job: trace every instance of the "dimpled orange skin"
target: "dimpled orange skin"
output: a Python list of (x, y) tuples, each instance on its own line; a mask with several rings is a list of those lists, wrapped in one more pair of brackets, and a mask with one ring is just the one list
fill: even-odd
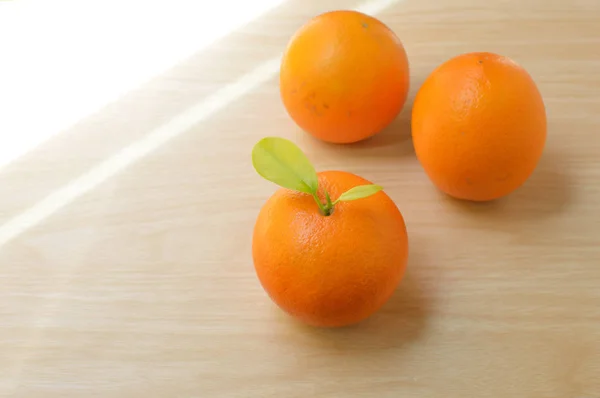
[(543, 152), (547, 133), (545, 108), (542, 97), (535, 83), (526, 71), (509, 58), (490, 53), (470, 53), (458, 56), (442, 64), (428, 77), (416, 95), (412, 113), (412, 134), (416, 154), (426, 173), (439, 189), (456, 198), (474, 201), (489, 201), (505, 196), (517, 189), (531, 176)]
[(280, 92), (284, 105), (292, 119), (305, 131), (322, 140), (333, 143), (350, 143), (363, 140), (376, 134), (393, 121), (405, 103), (409, 86), (409, 65), (403, 45), (395, 34), (385, 25), (377, 19), (355, 11), (332, 11), (315, 17), (300, 29), (292, 38), (283, 56), (280, 71)]
[[(339, 327), (358, 323), (376, 312), (391, 296), (404, 274), (408, 255), (408, 240), (404, 219), (393, 201), (382, 190), (371, 197), (336, 204), (331, 216), (322, 216), (312, 196), (280, 188), (266, 203), (261, 210), (255, 225), (252, 249), (255, 269), (261, 284), (272, 300), (287, 313), (310, 325), (324, 327)], [(360, 177), (346, 172), (331, 171), (319, 173), (319, 186), (327, 189), (333, 200), (352, 187), (370, 183)]]

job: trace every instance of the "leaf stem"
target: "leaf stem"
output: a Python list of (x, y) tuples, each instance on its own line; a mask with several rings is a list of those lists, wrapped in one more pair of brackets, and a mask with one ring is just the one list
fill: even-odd
[(326, 216), (330, 216), (333, 210), (333, 204), (327, 191), (325, 191), (326, 201), (327, 201), (324, 205), (318, 196), (316, 192), (312, 192), (314, 193), (312, 195), (316, 202), (322, 215)]
[(327, 207), (331, 209), (333, 208), (333, 204), (331, 200), (330, 196), (326, 190), (325, 192), (327, 204)]
[(318, 206), (321, 213), (324, 214), (325, 214), (325, 208), (323, 204), (319, 198), (316, 192), (313, 192), (312, 195)]

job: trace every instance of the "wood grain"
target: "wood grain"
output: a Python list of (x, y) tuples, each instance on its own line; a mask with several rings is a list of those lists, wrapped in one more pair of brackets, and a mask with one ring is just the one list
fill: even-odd
[[(600, 144), (597, 140), (600, 121), (600, 3), (595, 0), (417, 0), (395, 3), (377, 16), (394, 29), (405, 44), (412, 68), (410, 101), (394, 124), (373, 139), (355, 145), (337, 146), (320, 143), (297, 129), (282, 108), (276, 75), (267, 82), (80, 197), (0, 248), (0, 397), (217, 397), (471, 397), (600, 398)], [(320, 169), (345, 169), (382, 184), (404, 214), (410, 237), (409, 272), (394, 297), (376, 316), (356, 327), (340, 330), (322, 330), (305, 327), (288, 318), (269, 301), (254, 275), (250, 253), (252, 227), (259, 208), (276, 187), (258, 177), (250, 165), (251, 145), (265, 135), (285, 136), (296, 141)], [(433, 188), (415, 158), (410, 138), (409, 119), (412, 99), (421, 82), (440, 63), (458, 53), (483, 50), (513, 57), (531, 73), (543, 94), (548, 113), (549, 135), (544, 157), (530, 181), (510, 197), (493, 203), (475, 205), (448, 199)], [(325, 10), (354, 6), (357, 2), (290, 0), (64, 132), (0, 170), (0, 222), (5, 223), (110, 156), (265, 61), (280, 54), (291, 34), (310, 17)]]

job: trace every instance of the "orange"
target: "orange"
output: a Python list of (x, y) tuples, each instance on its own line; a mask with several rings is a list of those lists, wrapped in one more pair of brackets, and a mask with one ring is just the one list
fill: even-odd
[[(255, 270), (262, 286), (274, 302), (285, 311), (300, 320), (313, 326), (332, 327), (344, 326), (362, 321), (377, 311), (391, 296), (404, 274), (408, 255), (408, 240), (404, 219), (393, 201), (382, 191), (369, 197), (353, 201), (337, 203), (331, 215), (325, 216), (320, 213), (312, 196), (282, 188), (270, 197), (259, 213), (254, 230), (252, 248)], [(320, 192), (327, 191), (333, 200), (352, 187), (371, 183), (360, 177), (346, 172), (330, 171), (318, 173)]]
[(404, 47), (393, 31), (376, 18), (354, 11), (332, 11), (315, 17), (297, 31), (290, 41), (284, 53), (280, 69), (280, 91), (284, 106), (291, 117), (303, 130), (324, 141), (335, 143), (353, 143), (373, 136), (393, 121), (404, 105), (409, 87), (409, 67)]
[(495, 54), (483, 52), (464, 54), (448, 60), (431, 73), (416, 95), (412, 113), (412, 133), (416, 154), (427, 175), (440, 190), (454, 197), (474, 201), (487, 201), (502, 197), (514, 191), (528, 179), (535, 169), (542, 154), (546, 139), (546, 114), (542, 97), (535, 83), (526, 70), (509, 58)]

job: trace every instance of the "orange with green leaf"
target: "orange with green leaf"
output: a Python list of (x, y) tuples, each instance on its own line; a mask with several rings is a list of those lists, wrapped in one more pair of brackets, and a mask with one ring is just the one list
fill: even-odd
[(327, 171), (318, 173), (300, 149), (290, 141), (282, 138), (268, 137), (258, 142), (252, 152), (253, 165), (261, 176), (281, 187), (262, 207), (255, 224), (252, 247), (255, 270), (262, 286), (274, 302), (289, 314), (312, 326), (337, 327), (357, 323), (371, 316), (389, 299), (404, 275), (408, 254), (408, 239), (404, 219), (397, 207), (381, 187), (351, 173), (340, 171)]

